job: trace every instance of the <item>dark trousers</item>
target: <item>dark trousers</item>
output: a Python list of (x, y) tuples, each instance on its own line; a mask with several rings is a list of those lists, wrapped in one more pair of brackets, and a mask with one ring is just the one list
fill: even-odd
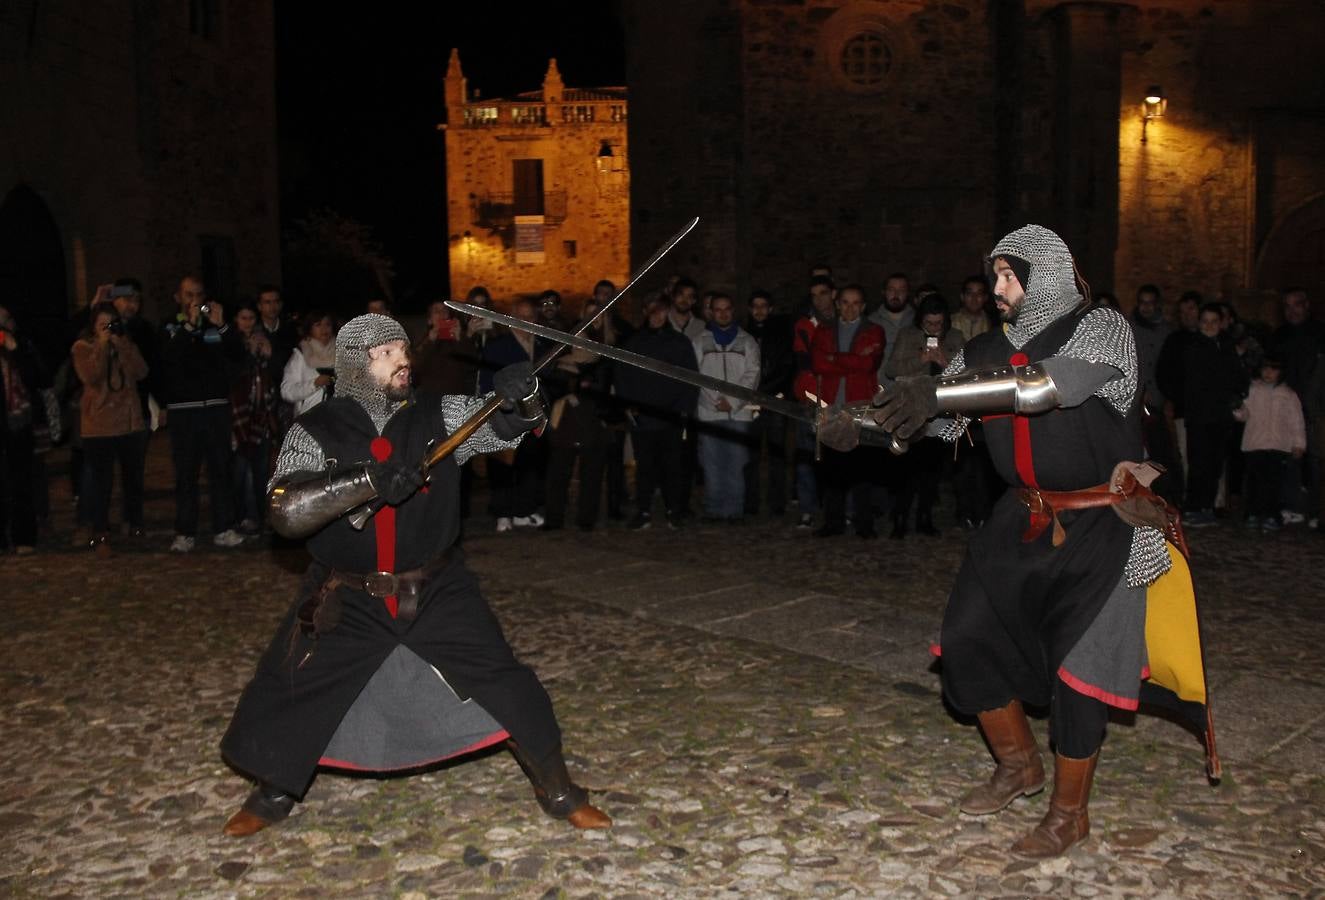
[(953, 472), (953, 484), (956, 514), (959, 523), (966, 521), (977, 525), (989, 517), (992, 504), (991, 485), (999, 483), (991, 462), (986, 444), (982, 440), (971, 445), (963, 438), (959, 438)]
[(0, 499), (0, 547), (5, 546), (5, 531), (8, 531), (8, 543), (13, 546), (35, 546), (37, 533), (34, 481), (35, 450), (33, 429), (30, 425), (14, 431), (8, 431), (0, 424)]
[(875, 448), (860, 447), (845, 453), (823, 446), (820, 467), (820, 482), (823, 494), (824, 526), (830, 529), (842, 529), (845, 525), (847, 495), (851, 497), (854, 528), (859, 534), (873, 531), (874, 515), (872, 505), (873, 469), (877, 459)]
[(1171, 423), (1161, 408), (1143, 416), (1143, 434), (1149, 458), (1166, 470), (1152, 485), (1152, 489), (1171, 502), (1178, 503), (1183, 493), (1182, 476), (1183, 468), (1174, 437)]
[(596, 524), (601, 495), (605, 461), (610, 449), (610, 443), (585, 446), (555, 446), (550, 449), (547, 482), (546, 524), (553, 526), (564, 526), (570, 485), (577, 458), (579, 462), (579, 489), (577, 503), (576, 524), (582, 528), (591, 528)]
[(486, 458), (490, 485), (490, 511), (496, 517), (527, 517), (536, 512), (544, 501), (547, 449), (544, 441), (528, 434), (516, 449), (513, 462), (507, 462), (495, 454)]
[(1224, 466), (1230, 425), (1226, 423), (1194, 423), (1189, 418), (1186, 424), (1187, 434), (1188, 468), (1187, 488), (1184, 506), (1186, 510), (1207, 510), (1213, 508), (1218, 482)]
[(242, 444), (234, 454), (233, 480), (237, 517), (261, 525), (264, 520), (267, 493), (266, 486), (270, 477), (271, 463), (271, 441), (265, 438), (257, 444)]
[(905, 522), (914, 499), (916, 503), (916, 524), (932, 522), (932, 511), (938, 495), (938, 487), (947, 446), (939, 438), (926, 437), (912, 443), (907, 453), (900, 458), (902, 467), (897, 485), (897, 503), (893, 511), (895, 519)]
[(1270, 450), (1247, 451), (1244, 455), (1246, 481), (1244, 496), (1246, 515), (1255, 518), (1278, 518), (1281, 510), (1285, 508), (1284, 497), (1284, 487), (1291, 476), (1290, 469), (1294, 463), (1287, 452)]
[(203, 408), (169, 410), (167, 419), (175, 474), (175, 534), (193, 537), (197, 534), (199, 513), (199, 476), (201, 464), (206, 463), (211, 508), (210, 513), (212, 530), (218, 533), (228, 529), (234, 524), (230, 490), (229, 466), (231, 451), (231, 410), (227, 403)]
[(753, 515), (758, 513), (760, 506), (760, 470), (762, 457), (767, 468), (766, 480), (768, 508), (775, 514), (781, 513), (786, 507), (787, 455), (787, 441), (788, 421), (782, 417), (767, 412), (755, 417), (748, 434), (751, 450), (751, 458), (745, 467), (745, 492), (744, 509), (747, 514)]
[(670, 516), (684, 515), (688, 507), (690, 469), (688, 459), (689, 450), (683, 438), (682, 428), (678, 425), (666, 425), (657, 428), (637, 429), (631, 434), (637, 466), (636, 473), (636, 499), (638, 512), (651, 513), (654, 491), (661, 488), (666, 509)]
[(96, 533), (103, 534), (109, 531), (109, 509), (113, 486), (115, 465), (117, 461), (120, 466), (124, 522), (132, 527), (141, 527), (143, 522), (144, 471), (145, 449), (149, 432), (141, 431), (110, 437), (84, 437), (83, 441), (88, 480), (83, 484), (91, 526)]
[(1093, 755), (1101, 746), (1107, 725), (1108, 707), (1104, 702), (1076, 691), (1060, 680), (1055, 680), (1054, 689), (1050, 710), (1050, 728), (1055, 751), (1064, 756), (1074, 759), (1084, 759)]
[(609, 430), (609, 444), (607, 448), (605, 461), (607, 511), (608, 518), (616, 520), (623, 517), (622, 509), (626, 491), (626, 484), (624, 458), (624, 451), (627, 432), (622, 428), (614, 427)]

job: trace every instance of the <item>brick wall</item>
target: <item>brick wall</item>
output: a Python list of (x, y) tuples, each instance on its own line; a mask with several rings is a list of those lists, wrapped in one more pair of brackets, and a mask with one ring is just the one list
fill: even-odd
[[(623, 286), (630, 268), (630, 151), (625, 122), (610, 120), (611, 108), (625, 103), (596, 102), (593, 122), (563, 122), (561, 96), (543, 104), (547, 125), (510, 125), (510, 105), (496, 101), (476, 102), (471, 106), (501, 109), (502, 124), (468, 127), (464, 120), (465, 93), (456, 58), (449, 76), (446, 145), (450, 278), (452, 295), (460, 298), (474, 285), (484, 285), (499, 300), (554, 289), (571, 299), (589, 296), (596, 281), (605, 278)], [(487, 196), (508, 199), (513, 190), (513, 160), (542, 159), (548, 222), (544, 227), (544, 260), (540, 263), (518, 263), (512, 233), (504, 222), (486, 222), (475, 214), (475, 202)], [(604, 141), (612, 148), (612, 157), (598, 161)], [(571, 107), (587, 105), (585, 101), (569, 100)]]
[[(1324, 5), (1281, 0), (1134, 0), (1130, 3), (993, 0), (803, 0), (682, 0), (676, 4), (627, 3), (628, 78), (632, 94), (634, 255), (642, 258), (685, 214), (702, 216), (702, 242), (676, 262), (707, 286), (771, 288), (784, 307), (801, 298), (809, 264), (828, 261), (839, 281), (862, 280), (875, 298), (886, 274), (899, 268), (952, 294), (1001, 233), (1031, 220), (1059, 230), (1080, 255), (1084, 272), (1096, 290), (1114, 290), (1128, 306), (1138, 284), (1154, 280), (1171, 296), (1192, 287), (1237, 301), (1246, 315), (1262, 315), (1271, 277), (1260, 265), (1275, 224), (1325, 189), (1319, 146), (1325, 128)], [(861, 90), (836, 74), (843, 37), (871, 26), (886, 37), (891, 65), (880, 90)], [(1140, 143), (1140, 101), (1148, 84), (1164, 86), (1169, 110)]]
[(212, 37), (192, 33), (188, 4), (128, 0), (83, 4), (55, 4), (10, 0), (0, 13), (0, 173), (0, 194), (26, 183), (45, 201), (61, 233), (67, 272), (67, 296), (49, 300), (72, 309), (84, 303), (97, 283), (130, 273), (143, 279), (147, 290), (145, 313), (155, 318), (173, 308), (169, 298), (181, 273), (200, 268), (199, 235), (228, 236), (234, 243), (236, 284), (245, 293), (259, 280), (279, 279), (274, 96), (274, 49), (270, 0), (232, 0), (219, 4)]

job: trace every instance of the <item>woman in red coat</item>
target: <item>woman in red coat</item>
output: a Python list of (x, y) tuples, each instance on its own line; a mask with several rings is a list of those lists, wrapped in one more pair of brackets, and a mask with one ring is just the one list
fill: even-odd
[[(886, 338), (882, 327), (863, 319), (864, 289), (858, 285), (848, 285), (839, 291), (837, 301), (838, 320), (819, 327), (815, 332), (811, 349), (812, 367), (818, 389), (815, 393), (825, 402), (846, 404), (871, 399), (878, 389), (877, 373), (883, 356)], [(823, 447), (824, 525), (815, 534), (824, 537), (843, 534), (845, 527), (845, 497), (850, 490), (853, 500), (853, 521), (857, 535), (863, 538), (876, 538), (871, 500), (873, 448), (859, 447), (845, 454)]]

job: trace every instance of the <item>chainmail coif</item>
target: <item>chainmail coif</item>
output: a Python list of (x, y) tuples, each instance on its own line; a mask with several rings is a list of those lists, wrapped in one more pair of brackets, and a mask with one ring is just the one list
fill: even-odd
[(336, 395), (353, 399), (365, 409), (379, 431), (399, 405), (399, 401), (389, 401), (381, 386), (375, 383), (369, 371), (368, 350), (394, 340), (408, 341), (406, 333), (400, 323), (388, 316), (370, 313), (353, 318), (341, 328), (336, 337), (335, 388)]
[(1000, 257), (1015, 257), (1029, 265), (1028, 283), (1023, 285), (1025, 297), (1015, 322), (1007, 326), (1006, 335), (1012, 345), (1019, 349), (1052, 322), (1077, 307), (1084, 300), (1077, 286), (1076, 274), (1071, 254), (1063, 240), (1054, 232), (1041, 226), (1030, 224), (1015, 230), (999, 241), (989, 256), (991, 262)]

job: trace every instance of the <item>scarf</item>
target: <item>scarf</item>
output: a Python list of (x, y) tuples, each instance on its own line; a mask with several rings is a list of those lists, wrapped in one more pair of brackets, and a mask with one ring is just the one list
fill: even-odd
[(724, 329), (715, 323), (711, 322), (706, 325), (708, 329), (712, 334), (716, 344), (720, 347), (725, 349), (734, 341), (739, 331), (739, 326), (734, 323)]

